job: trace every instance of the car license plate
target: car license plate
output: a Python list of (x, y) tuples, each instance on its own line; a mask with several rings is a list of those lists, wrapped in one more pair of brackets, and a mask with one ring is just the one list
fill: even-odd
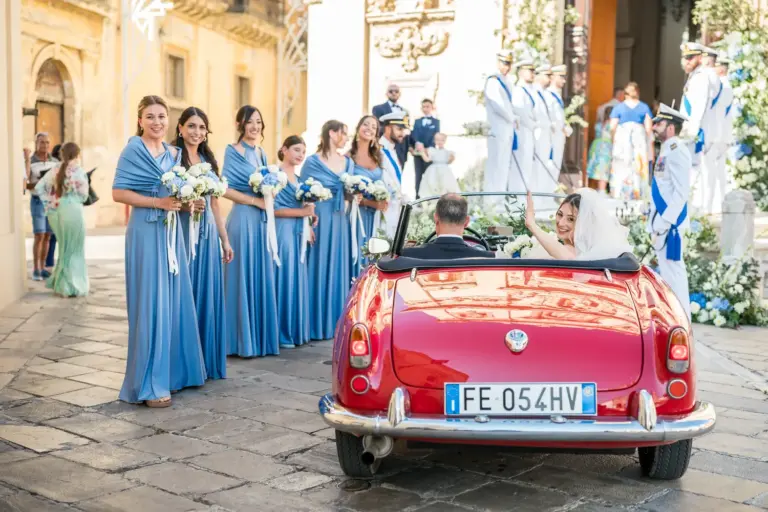
[(505, 416), (532, 416), (556, 414), (578, 416), (589, 416), (596, 415), (597, 393), (596, 383), (446, 383), (444, 388), (445, 414), (451, 416), (474, 415)]

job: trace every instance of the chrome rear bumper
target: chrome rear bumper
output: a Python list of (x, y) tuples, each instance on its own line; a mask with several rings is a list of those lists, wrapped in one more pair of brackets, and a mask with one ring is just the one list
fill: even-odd
[(561, 442), (670, 442), (693, 438), (707, 433), (713, 429), (716, 421), (715, 407), (709, 402), (697, 402), (693, 411), (684, 417), (657, 418), (656, 411), (651, 395), (645, 390), (639, 392), (635, 417), (596, 420), (580, 418), (567, 419), (559, 416), (543, 419), (516, 419), (481, 416), (456, 418), (439, 415), (410, 415), (410, 396), (405, 388), (396, 388), (392, 395), (386, 415), (378, 414), (367, 415), (354, 412), (337, 403), (332, 394), (327, 394), (319, 401), (319, 412), (328, 425), (338, 430), (358, 435), (390, 436), (394, 438), (458, 440)]

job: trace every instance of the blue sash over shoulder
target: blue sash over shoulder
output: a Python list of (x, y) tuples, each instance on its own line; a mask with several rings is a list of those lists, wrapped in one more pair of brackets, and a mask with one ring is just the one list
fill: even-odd
[[(153, 197), (158, 197), (158, 193), (161, 186), (161, 178), (164, 171), (153, 157), (139, 136), (132, 136), (120, 155), (113, 184), (113, 189), (129, 190)], [(148, 208), (147, 222), (156, 222), (160, 214), (161, 210), (154, 208)], [(177, 147), (176, 164), (180, 162), (181, 152)], [(164, 143), (167, 151), (169, 146)]]
[[(498, 75), (492, 75), (487, 79), (495, 78), (498, 82), (504, 91), (511, 104), (512, 101), (512, 94), (504, 80)], [(518, 142), (517, 133), (516, 129), (513, 133), (513, 143), (512, 150), (514, 151), (518, 149)]]
[(249, 183), (250, 177), (257, 169), (240, 153), (235, 149), (233, 145), (228, 145), (225, 151), (225, 155), (222, 170), (222, 176), (227, 178), (229, 187), (239, 192), (251, 195), (255, 195)]
[[(340, 176), (336, 174), (322, 162), (316, 153), (307, 158), (302, 168), (301, 175), (301, 181), (306, 181), (309, 177), (313, 178), (319, 182), (333, 193), (333, 206), (335, 212), (343, 211), (344, 207), (344, 187), (341, 181)], [(351, 174), (350, 164), (351, 160), (347, 156), (347, 167), (344, 172)]]
[[(225, 155), (222, 170), (222, 176), (227, 178), (229, 188), (248, 195), (254, 196), (256, 195), (249, 183), (250, 177), (257, 169), (254, 165), (249, 162), (246, 158), (235, 149), (233, 145), (228, 145), (225, 151)], [(262, 209), (256, 208), (261, 214), (261, 221), (267, 223), (267, 217)]]
[[(700, 153), (703, 149), (705, 145), (705, 133), (703, 128), (699, 128), (695, 142), (695, 152), (696, 154)], [(690, 102), (685, 95), (683, 98), (683, 105), (686, 113), (689, 117), (692, 111), (692, 107)]]
[[(666, 256), (669, 261), (680, 261), (682, 258), (682, 239), (679, 232), (679, 228), (687, 216), (687, 204), (686, 202), (676, 221), (670, 228), (667, 234), (666, 241)], [(652, 197), (654, 205), (658, 214), (662, 216), (668, 206), (661, 194), (655, 177), (652, 181)]]

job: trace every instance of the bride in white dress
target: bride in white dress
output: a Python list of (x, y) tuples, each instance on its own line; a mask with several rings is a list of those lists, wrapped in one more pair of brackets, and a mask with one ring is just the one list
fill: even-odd
[(561, 204), (556, 214), (555, 223), (556, 230), (554, 234), (545, 232), (536, 222), (533, 199), (529, 192), (528, 196), (525, 223), (538, 243), (524, 256), (529, 259), (546, 259), (597, 260), (617, 258), (625, 253), (632, 253), (632, 247), (628, 241), (628, 229), (620, 224), (618, 220), (605, 206), (605, 201), (595, 190), (588, 188), (581, 188), (566, 197)]
[(419, 190), (419, 197), (423, 198), (433, 196), (440, 196), (446, 193), (458, 193), (460, 190), (456, 179), (453, 174), (450, 165), (455, 160), (455, 152), (445, 149), (445, 145), (447, 137), (444, 133), (437, 133), (434, 138), (435, 147), (426, 148), (426, 154), (421, 157), (426, 161), (431, 162), (422, 179)]

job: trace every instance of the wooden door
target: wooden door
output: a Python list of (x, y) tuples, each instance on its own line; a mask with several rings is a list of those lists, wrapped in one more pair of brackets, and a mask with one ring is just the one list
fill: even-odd
[(51, 147), (63, 143), (64, 130), (63, 115), (63, 105), (59, 104), (42, 101), (37, 101), (36, 106), (38, 113), (36, 120), (35, 129), (36, 133), (43, 132), (48, 132), (51, 143)]

